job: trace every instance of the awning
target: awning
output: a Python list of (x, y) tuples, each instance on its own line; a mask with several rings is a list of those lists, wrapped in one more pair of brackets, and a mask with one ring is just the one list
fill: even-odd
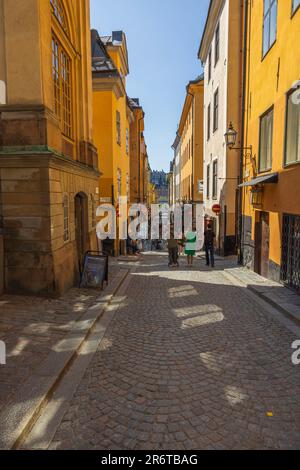
[(256, 186), (260, 184), (277, 184), (279, 179), (279, 173), (271, 173), (273, 174), (264, 175), (256, 178), (252, 180), (239, 185), (239, 187), (243, 187)]

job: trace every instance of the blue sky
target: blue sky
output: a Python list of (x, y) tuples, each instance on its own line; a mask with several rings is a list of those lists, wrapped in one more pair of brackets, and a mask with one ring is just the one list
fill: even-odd
[(105, 35), (114, 30), (123, 30), (126, 34), (128, 46), (130, 71), (127, 83), (127, 90), (130, 97), (139, 97), (146, 114), (146, 127), (145, 134), (152, 169), (169, 169), (169, 164), (173, 156), (171, 146), (175, 138), (176, 131), (185, 97), (185, 88), (188, 82), (196, 78), (202, 71), (201, 64), (197, 57), (198, 50), (208, 10), (209, 0), (114, 0), (110, 2), (102, 0), (91, 0), (91, 25), (98, 30), (100, 35)]

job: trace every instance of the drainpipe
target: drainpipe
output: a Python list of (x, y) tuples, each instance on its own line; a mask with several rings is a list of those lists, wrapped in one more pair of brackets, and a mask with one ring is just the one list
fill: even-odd
[(141, 137), (140, 122), (144, 119), (145, 115), (144, 111), (142, 117), (138, 119), (138, 173), (139, 171), (138, 178), (138, 193), (139, 203), (141, 203), (141, 177), (140, 179), (141, 173), (141, 164), (140, 159), (141, 155), (141, 148), (140, 141)]
[[(247, 65), (247, 49), (248, 27), (249, 4), (249, 0), (244, 0), (244, 7), (245, 8), (244, 15), (244, 28), (243, 51), (243, 61), (242, 84), (242, 111), (241, 134), (241, 141), (240, 164), (239, 185), (243, 183), (243, 175), (244, 153), (243, 149), (245, 145), (245, 123), (246, 101), (246, 87)], [(243, 217), (242, 213), (243, 195), (243, 189), (239, 187), (239, 226), (238, 241), (239, 257), (238, 261), (242, 266), (243, 262), (243, 250), (242, 246), (243, 226)]]
[[(194, 99), (195, 98), (194, 94), (190, 93), (187, 88), (187, 94), (191, 96), (192, 98), (192, 109), (193, 113), (192, 114), (193, 118), (192, 133), (192, 140), (193, 146), (194, 148), (195, 141), (194, 124), (195, 126), (195, 117), (194, 112), (195, 114)], [(194, 218), (194, 149), (193, 147), (192, 149), (192, 192), (191, 197), (192, 195), (193, 216)]]

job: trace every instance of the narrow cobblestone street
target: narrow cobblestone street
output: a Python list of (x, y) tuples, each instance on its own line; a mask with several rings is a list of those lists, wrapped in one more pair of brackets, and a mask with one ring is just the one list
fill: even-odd
[(297, 337), (266, 310), (247, 290), (232, 283), (219, 263), (214, 271), (203, 266), (203, 261), (198, 259), (193, 268), (188, 268), (183, 258), (179, 269), (168, 270), (167, 261), (164, 255), (145, 255), (130, 274), (126, 296), (114, 316), (67, 410), (51, 444), (50, 449), (174, 449), (271, 449), (300, 448), (300, 379), (299, 368), (291, 364), (291, 344)]

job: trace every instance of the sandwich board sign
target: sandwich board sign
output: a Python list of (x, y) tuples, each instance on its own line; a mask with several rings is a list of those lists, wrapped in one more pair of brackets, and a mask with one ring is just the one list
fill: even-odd
[(85, 256), (83, 272), (81, 278), (80, 287), (91, 288), (102, 288), (104, 283), (104, 282), (108, 283), (108, 257), (98, 252), (87, 252)]

